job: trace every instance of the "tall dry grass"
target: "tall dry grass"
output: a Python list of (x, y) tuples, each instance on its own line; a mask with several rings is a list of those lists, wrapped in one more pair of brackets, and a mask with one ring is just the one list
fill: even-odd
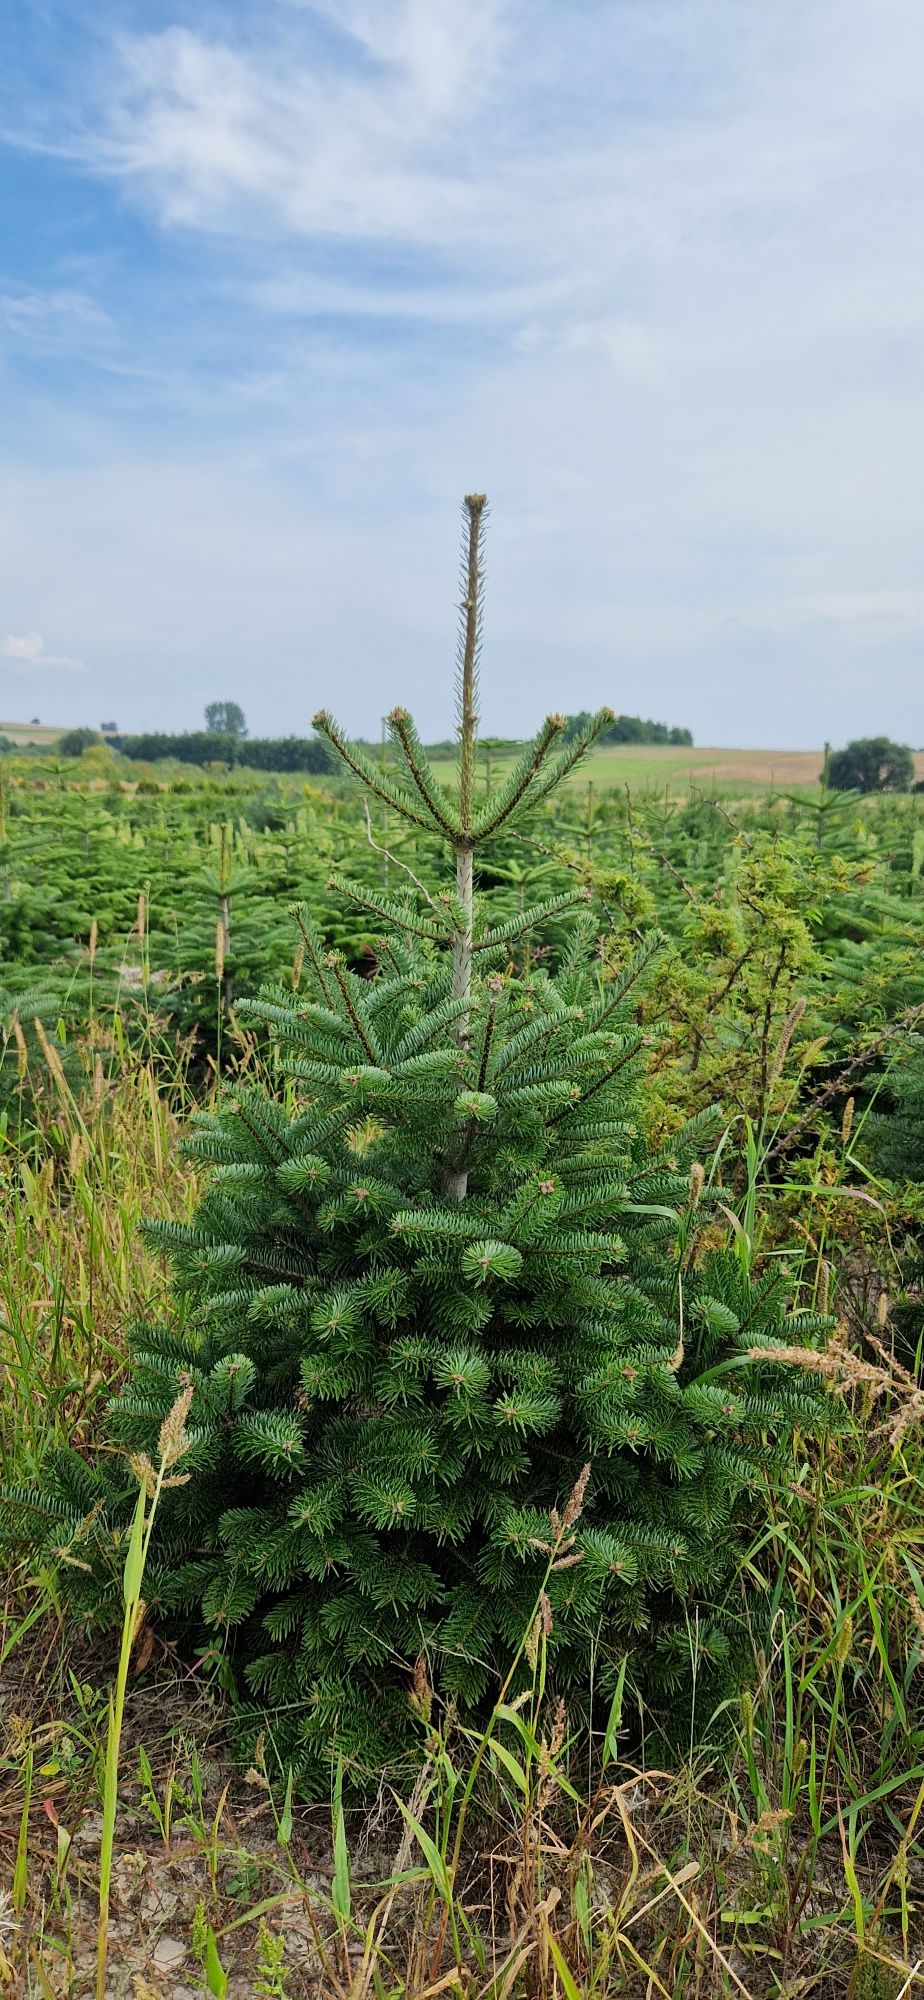
[(144, 1248), (138, 1229), (144, 1218), (190, 1216), (196, 1195), (196, 1175), (177, 1147), (188, 1100), (182, 1054), (166, 1078), (153, 1054), (132, 1052), (117, 1023), (108, 1039), (93, 1031), (65, 1067), (61, 1050), (37, 1022), (38, 1054), (29, 1073), (21, 1066), (18, 1086), (29, 1115), (6, 1118), (0, 1151), (0, 1479), (33, 1478), (49, 1446), (89, 1435), (98, 1403), (111, 1389), (122, 1367), (126, 1326), (163, 1305), (167, 1285), (162, 1261)]

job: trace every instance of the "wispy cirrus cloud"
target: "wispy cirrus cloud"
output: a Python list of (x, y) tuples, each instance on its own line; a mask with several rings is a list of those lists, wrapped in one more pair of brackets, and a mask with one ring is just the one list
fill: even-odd
[[(387, 10), (341, 5), (310, 10), (311, 33), (272, 33), (272, 15), (256, 46), (178, 26), (122, 39), (109, 121), (88, 145), (100, 166), (133, 182), (171, 223), (248, 232), (433, 241), (459, 228), (470, 233), (470, 205), (482, 177), (468, 157), (472, 127), (484, 111), (504, 41), (505, 0), (400, 0)], [(334, 33), (331, 40), (318, 37), (318, 15)]]

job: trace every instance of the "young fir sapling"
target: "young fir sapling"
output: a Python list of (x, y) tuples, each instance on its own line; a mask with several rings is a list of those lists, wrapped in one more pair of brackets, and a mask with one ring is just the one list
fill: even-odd
[[(698, 1161), (706, 1125), (698, 1118), (659, 1152), (645, 1143), (638, 1079), (644, 1039), (633, 1014), (636, 990), (656, 959), (660, 938), (599, 940), (585, 891), (573, 889), (492, 925), (478, 912), (478, 853), (563, 781), (610, 719), (605, 709), (563, 747), (564, 718), (550, 716), (507, 775), (487, 795), (474, 789), (485, 500), (466, 499), (456, 786), (439, 781), (406, 710), (388, 718), (398, 769), (386, 771), (322, 712), (314, 724), (359, 782), (397, 819), (442, 838), (454, 858), (454, 877), (435, 893), (402, 864), (394, 893), (336, 877), (337, 892), (381, 929), (373, 975), (362, 978), (322, 942), (305, 907), (295, 912), (304, 951), (300, 990), (277, 988), (239, 1009), (277, 1036), (285, 1094), (235, 1080), (195, 1123), (189, 1145), (210, 1171), (195, 1221), (149, 1227), (171, 1257), (179, 1308), (175, 1322), (133, 1335), (129, 1381), (111, 1402), (111, 1436), (129, 1449), (149, 1449), (183, 1379), (194, 1384), (183, 1494), (165, 1495), (149, 1559), (148, 1594), (160, 1618), (206, 1628), (251, 1717), (307, 1787), (327, 1785), (331, 1758), (344, 1755), (359, 1778), (413, 1752), (418, 1728), (409, 1695), (421, 1659), (438, 1694), (472, 1712), (492, 1691), (529, 1618), (546, 1560), (549, 1512), (590, 1466), (573, 1558), (549, 1578), (550, 1656), (559, 1691), (582, 1703), (592, 1682), (604, 1698), (631, 1646), (647, 1685), (676, 1700), (689, 1673), (687, 1622), (696, 1604), (701, 1672), (726, 1667), (734, 1651), (734, 1617), (724, 1611), (754, 1495), (791, 1462), (794, 1432), (818, 1429), (822, 1405), (804, 1373), (761, 1359), (762, 1349), (812, 1340), (826, 1322), (787, 1311), (781, 1276), (756, 1274), (716, 1209), (718, 1195)], [(88, 1610), (116, 1572), (127, 1499), (113, 1489), (111, 1463), (57, 1460), (44, 1494), (21, 1495), (11, 1518), (47, 1553), (80, 1542), (63, 1574)], [(570, 909), (568, 936), (555, 964), (519, 959), (519, 942)]]

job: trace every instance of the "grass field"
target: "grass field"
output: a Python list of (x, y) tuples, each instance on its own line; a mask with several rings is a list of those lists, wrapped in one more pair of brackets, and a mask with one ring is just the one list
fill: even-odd
[[(771, 789), (784, 792), (816, 787), (823, 767), (823, 751), (634, 745), (613, 745), (596, 750), (571, 778), (570, 784), (585, 787), (589, 777), (598, 789), (665, 789), (675, 796), (684, 796), (691, 787), (728, 796), (757, 796)], [(914, 755), (917, 777), (924, 776), (924, 752)], [(492, 763), (492, 774), (509, 767), (510, 760)]]
[[(783, 790), (816, 786), (823, 764), (823, 751), (785, 751), (732, 748), (639, 745), (610, 745), (595, 751), (588, 763), (582, 765), (570, 783), (585, 787), (589, 777), (599, 789), (666, 789), (675, 795), (683, 795), (693, 786), (708, 791), (716, 790), (728, 795), (743, 796), (759, 794), (771, 788)], [(924, 755), (917, 761), (924, 772)]]
[(38, 746), (50, 749), (70, 725), (46, 725), (17, 722), (0, 722), (0, 733), (16, 746)]

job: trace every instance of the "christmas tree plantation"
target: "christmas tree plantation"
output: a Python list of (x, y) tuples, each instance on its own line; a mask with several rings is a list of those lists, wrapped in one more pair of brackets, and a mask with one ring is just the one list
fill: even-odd
[[(635, 1642), (645, 1680), (677, 1700), (689, 1675), (688, 1616), (696, 1605), (701, 1669), (734, 1653), (734, 1632), (723, 1612), (754, 1497), (791, 1462), (793, 1433), (817, 1430), (821, 1411), (804, 1374), (761, 1354), (813, 1338), (823, 1323), (786, 1313), (779, 1279), (751, 1276), (747, 1239), (734, 1239), (699, 1160), (702, 1123), (653, 1154), (639, 1115), (640, 1034), (634, 1016), (637, 985), (657, 964), (658, 939), (604, 942), (580, 888), (493, 928), (480, 921), (474, 887), (478, 849), (555, 786), (609, 719), (606, 710), (561, 751), (562, 720), (551, 718), (497, 791), (473, 798), (483, 501), (467, 500), (457, 787), (441, 786), (404, 711), (389, 720), (399, 774), (386, 775), (323, 714), (315, 723), (365, 787), (405, 820), (442, 836), (456, 861), (454, 877), (439, 895), (407, 876), (392, 898), (340, 880), (340, 893), (378, 915), (382, 936), (373, 977), (357, 977), (298, 911), (304, 949), (298, 988), (273, 991), (249, 1010), (277, 1034), (285, 1097), (233, 1086), (189, 1140), (211, 1170), (195, 1223), (152, 1229), (172, 1258), (178, 1320), (134, 1336), (129, 1381), (110, 1406), (118, 1445), (149, 1454), (182, 1382), (193, 1382), (187, 1485), (164, 1494), (145, 1591), (161, 1622), (206, 1628), (259, 1726), (306, 1786), (326, 1784), (329, 1759), (342, 1753), (361, 1777), (412, 1751), (418, 1726), (409, 1694), (420, 1658), (437, 1693), (469, 1710), (490, 1697), (533, 1614), (546, 1568), (550, 1512), (590, 1467), (569, 1560), (547, 1578), (550, 1667), (562, 1692), (586, 1703), (591, 1683), (604, 1693)], [(17, 1498), (16, 1532), (68, 1556), (63, 1574), (89, 1610), (108, 1576), (118, 1587), (131, 1494), (114, 1490), (111, 1456), (89, 1466), (72, 1455), (56, 1462), (47, 1491)], [(573, 904), (569, 938), (555, 965), (527, 960), (522, 941)]]

